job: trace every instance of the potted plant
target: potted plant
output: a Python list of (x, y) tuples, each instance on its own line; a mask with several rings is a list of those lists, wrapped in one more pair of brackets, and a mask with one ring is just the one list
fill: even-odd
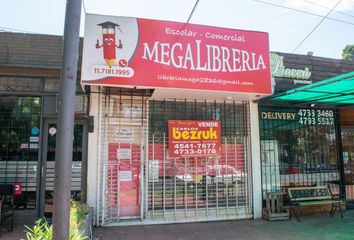
[(78, 201), (72, 201), (71, 205), (70, 218), (70, 227), (74, 229), (77, 229), (90, 239), (92, 236), (92, 220), (93, 215), (92, 214), (92, 208), (91, 208), (86, 204), (82, 202)]

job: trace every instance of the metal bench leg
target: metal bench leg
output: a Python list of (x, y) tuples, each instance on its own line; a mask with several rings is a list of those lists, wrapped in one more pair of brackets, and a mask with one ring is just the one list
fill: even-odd
[(341, 203), (337, 203), (339, 204), (339, 209), (341, 216), (342, 220), (343, 218), (343, 214), (341, 206)]
[(330, 213), (331, 217), (333, 217), (337, 209), (338, 208), (340, 212), (341, 216), (341, 218), (343, 218), (343, 214), (341, 206), (341, 203), (332, 203), (332, 207)]
[(9, 231), (12, 232), (13, 232), (14, 218), (14, 212), (12, 212), (11, 221), (11, 225)]
[(296, 218), (298, 222), (300, 222), (298, 210), (298, 206), (291, 206), (290, 208), (291, 210), (290, 215), (292, 215), (293, 214)]
[(331, 211), (330, 212), (330, 216), (333, 217), (336, 210), (336, 207), (335, 203), (332, 203)]

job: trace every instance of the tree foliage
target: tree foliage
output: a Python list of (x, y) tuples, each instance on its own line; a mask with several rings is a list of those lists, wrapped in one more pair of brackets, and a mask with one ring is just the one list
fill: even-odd
[(354, 44), (349, 44), (343, 49), (342, 54), (342, 58), (346, 60), (354, 60)]

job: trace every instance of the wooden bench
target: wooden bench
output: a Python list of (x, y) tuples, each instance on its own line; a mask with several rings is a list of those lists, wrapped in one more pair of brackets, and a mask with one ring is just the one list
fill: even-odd
[(344, 203), (344, 200), (334, 197), (331, 192), (329, 186), (318, 186), (310, 187), (293, 187), (287, 188), (288, 193), (289, 197), (289, 201), (290, 208), (299, 222), (300, 222), (299, 215), (299, 207), (302, 206), (309, 205), (328, 204), (332, 205), (330, 212), (330, 216), (332, 217), (338, 208), (341, 214), (341, 218), (343, 218), (343, 212), (342, 214), (341, 204)]

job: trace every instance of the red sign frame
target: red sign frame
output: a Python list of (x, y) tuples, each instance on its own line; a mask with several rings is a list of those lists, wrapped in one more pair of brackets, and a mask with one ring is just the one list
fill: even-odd
[(203, 156), (208, 156), (221, 157), (221, 122), (216, 120), (168, 120), (169, 142), (169, 157), (180, 157)]
[[(87, 14), (86, 19), (81, 79), (83, 84), (92, 85), (120, 86), (150, 88), (169, 88), (207, 90), (212, 90), (228, 92), (266, 94), (272, 94), (268, 33), (262, 32), (239, 30), (192, 24), (136, 18), (118, 17)], [(105, 44), (109, 40), (113, 41), (111, 45)]]

